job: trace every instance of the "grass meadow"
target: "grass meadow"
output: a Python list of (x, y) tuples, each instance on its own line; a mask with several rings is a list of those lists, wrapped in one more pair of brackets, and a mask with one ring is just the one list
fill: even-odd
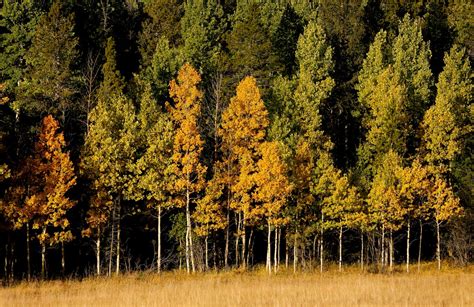
[(397, 267), (394, 273), (379, 274), (361, 273), (357, 267), (346, 267), (343, 272), (338, 272), (337, 267), (330, 267), (325, 273), (313, 272), (301, 272), (295, 273), (283, 270), (270, 276), (262, 268), (247, 272), (232, 271), (226, 272), (212, 272), (189, 275), (183, 272), (167, 272), (159, 275), (152, 273), (136, 273), (107, 278), (89, 278), (81, 280), (70, 280), (23, 282), (0, 290), (0, 306), (182, 306), (474, 306), (474, 266), (463, 268), (445, 268), (439, 273), (435, 268), (435, 264), (424, 264), (419, 274), (415, 265), (409, 274), (403, 272), (403, 266)]

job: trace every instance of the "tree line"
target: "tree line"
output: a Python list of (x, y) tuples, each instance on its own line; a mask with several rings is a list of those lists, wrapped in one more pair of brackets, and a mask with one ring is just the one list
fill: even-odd
[(5, 0), (2, 5), (0, 24), (0, 84), (2, 121), (0, 139), (0, 237), (4, 280), (74, 274), (117, 274), (128, 270), (185, 268), (188, 273), (213, 268), (250, 267), (264, 261), (268, 272), (276, 272), (281, 264), (296, 270), (317, 267), (323, 272), (326, 260), (336, 262), (342, 271), (344, 262), (359, 263), (362, 270), (393, 271), (395, 262), (404, 262), (408, 273), (413, 256), (412, 245), (418, 243), (417, 260), (436, 258), (439, 269), (443, 253), (465, 265), (472, 258), (472, 147), (473, 141), (472, 4), (469, 0), (402, 2), (389, 0), (351, 1), (246, 1), (112, 0), (90, 1)]

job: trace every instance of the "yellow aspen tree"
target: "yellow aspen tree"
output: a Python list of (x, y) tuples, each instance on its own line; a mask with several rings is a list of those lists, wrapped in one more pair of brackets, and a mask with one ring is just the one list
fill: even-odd
[(431, 211), (436, 223), (436, 235), (437, 239), (436, 250), (436, 257), (438, 264), (438, 270), (441, 270), (441, 244), (440, 229), (441, 225), (456, 216), (460, 216), (462, 214), (463, 210), (460, 204), (459, 198), (454, 194), (453, 190), (446, 181), (440, 176), (435, 175), (431, 180), (430, 187), (428, 194), (428, 201), (430, 205)]
[(171, 117), (175, 127), (175, 132), (173, 144), (173, 151), (171, 168), (174, 177), (170, 183), (175, 195), (175, 203), (177, 207), (185, 207), (186, 211), (186, 258), (187, 272), (195, 272), (195, 265), (193, 249), (191, 212), (191, 205), (197, 193), (201, 192), (205, 186), (205, 179), (206, 167), (201, 163), (200, 158), (204, 143), (201, 137), (198, 125), (198, 117), (200, 113), (203, 94), (198, 88), (201, 78), (198, 72), (189, 64), (184, 64), (180, 70), (176, 79), (171, 81), (170, 86), (170, 96), (174, 101), (173, 107), (169, 106)]
[(69, 153), (65, 151), (66, 145), (63, 134), (59, 131), (59, 123), (50, 115), (43, 119), (41, 131), (39, 138), (35, 145), (35, 152), (32, 158), (32, 176), (36, 177), (38, 186), (36, 191), (26, 201), (26, 205), (34, 212), (33, 223), (33, 229), (41, 229), (38, 239), (41, 245), (42, 267), (42, 277), (46, 277), (46, 244), (52, 245), (61, 244), (61, 266), (64, 274), (65, 266), (64, 243), (73, 239), (72, 232), (68, 229), (70, 224), (66, 214), (74, 205), (75, 203), (67, 197), (67, 193), (76, 182), (76, 177), (74, 173), (74, 168), (69, 156)]
[(110, 214), (112, 210), (113, 204), (113, 199), (102, 186), (96, 184), (95, 182), (96, 187), (93, 189), (95, 193), (90, 199), (89, 208), (87, 212), (86, 222), (87, 226), (80, 234), (84, 237), (91, 237), (95, 234), (96, 254), (96, 273), (98, 276), (101, 275), (101, 240), (102, 234), (106, 225), (109, 220)]
[(169, 114), (164, 112), (153, 98), (152, 93), (151, 86), (147, 84), (142, 95), (138, 117), (139, 125), (139, 145), (140, 151), (144, 153), (138, 160), (135, 167), (137, 185), (135, 189), (136, 192), (134, 196), (135, 200), (146, 200), (148, 208), (156, 212), (157, 226), (157, 248), (156, 252), (157, 256), (157, 271), (161, 273), (162, 259), (161, 220), (163, 211), (171, 207), (169, 183), (170, 179), (170, 168), (172, 163), (173, 145), (173, 124)]
[(261, 143), (263, 143), (266, 135), (266, 129), (269, 125), (268, 112), (261, 97), (260, 91), (257, 85), (256, 79), (252, 77), (246, 77), (238, 85), (236, 91), (236, 95), (232, 98), (228, 107), (224, 112), (222, 116), (222, 123), (219, 131), (219, 135), (222, 139), (224, 155), (226, 162), (230, 169), (235, 166), (235, 172), (231, 177), (227, 178), (232, 194), (231, 208), (236, 212), (239, 217), (237, 235), (240, 236), (242, 249), (241, 254), (242, 262), (242, 266), (246, 268), (246, 251), (247, 247), (246, 236), (246, 227), (254, 222), (257, 215), (252, 213), (254, 203), (252, 192), (255, 187), (255, 181), (252, 176), (256, 171), (256, 164), (258, 157), (258, 149)]
[[(254, 194), (254, 198), (259, 204), (262, 217), (266, 218), (268, 230), (267, 235), (267, 251), (266, 268), (270, 274), (272, 270), (271, 259), (271, 234), (272, 228), (275, 228), (275, 240), (278, 241), (276, 229), (286, 223), (286, 219), (282, 215), (285, 204), (292, 188), (287, 176), (287, 169), (282, 159), (278, 142), (265, 142), (261, 144), (259, 149), (261, 157), (257, 163), (257, 169), (255, 176), (256, 188)], [(278, 242), (276, 242), (274, 247), (279, 248)]]
[(197, 202), (196, 210), (193, 214), (193, 218), (196, 223), (195, 231), (197, 235), (205, 238), (205, 267), (207, 271), (209, 268), (209, 257), (208, 253), (209, 249), (208, 242), (210, 235), (220, 230), (224, 229), (228, 226), (226, 217), (224, 213), (224, 202), (222, 198), (224, 189), (219, 175), (215, 174), (211, 180), (207, 182), (204, 197)]
[[(429, 185), (427, 168), (421, 164), (420, 159), (415, 159), (411, 166), (403, 168), (399, 170), (400, 183), (399, 191), (404, 212), (404, 218), (407, 224), (406, 258), (406, 271), (409, 272), (410, 256), (410, 241), (411, 219), (419, 219), (421, 226), (423, 220), (427, 219), (428, 217), (426, 198), (427, 192)], [(418, 258), (420, 258), (422, 233), (422, 227), (420, 227), (419, 252)]]
[[(382, 228), (380, 247), (381, 264), (383, 268), (389, 261), (390, 269), (393, 269), (393, 240), (392, 233), (401, 227), (405, 211), (401, 203), (401, 199), (399, 190), (400, 182), (400, 171), (402, 167), (402, 162), (400, 157), (396, 152), (389, 150), (381, 159), (377, 164), (375, 175), (368, 197), (369, 211), (369, 216), (370, 222)], [(385, 258), (385, 236), (387, 229), (389, 232), (389, 259)]]

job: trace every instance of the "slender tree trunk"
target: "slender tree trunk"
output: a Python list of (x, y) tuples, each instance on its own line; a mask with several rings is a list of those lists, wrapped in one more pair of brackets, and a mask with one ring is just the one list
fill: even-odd
[(101, 272), (100, 271), (100, 257), (101, 239), (101, 231), (99, 227), (98, 230), (96, 244), (96, 272), (97, 276), (100, 276)]
[(323, 271), (324, 247), (324, 231), (323, 227), (324, 223), (324, 213), (322, 216), (322, 221), (320, 233), (320, 270), (321, 274)]
[(116, 217), (115, 215), (116, 207), (116, 203), (114, 202), (112, 210), (111, 232), (110, 235), (111, 239), (110, 240), (109, 255), (109, 259), (108, 276), (110, 276), (112, 275), (112, 271), (113, 253), (114, 249), (115, 231), (115, 221)]
[(385, 226), (386, 225), (382, 224), (382, 229), (381, 246), (381, 258), (382, 270), (385, 264), (385, 258), (384, 260), (385, 252), (385, 241), (384, 243), (385, 235)]
[(158, 204), (157, 221), (157, 272), (160, 273), (161, 273), (161, 261), (162, 263), (161, 254), (161, 218), (162, 212), (161, 214), (162, 207), (161, 209), (161, 204)]
[(438, 270), (442, 269), (441, 268), (441, 257), (440, 234), (440, 223), (437, 219), (436, 222), (436, 229), (437, 239), (436, 256), (438, 264)]
[(61, 264), (62, 274), (64, 278), (65, 272), (65, 252), (64, 243), (62, 240), (61, 245)]
[(189, 275), (190, 271), (190, 220), (189, 215), (190, 217), (189, 200), (189, 192), (187, 189), (186, 194), (186, 246), (186, 250), (185, 255), (186, 253), (186, 266), (187, 272)]
[(293, 256), (293, 272), (296, 273), (297, 266), (298, 262), (298, 228), (296, 228), (294, 239)]
[(418, 268), (418, 272), (420, 272), (421, 266), (421, 261), (422, 243), (423, 227), (423, 223), (421, 219), (419, 221), (420, 228), (418, 252), (418, 262), (417, 264)]
[(361, 232), (361, 244), (360, 259), (360, 263), (361, 271), (365, 270), (364, 269), (364, 235), (362, 231)]
[(279, 246), (279, 228), (277, 227), (275, 227), (274, 236), (274, 270), (275, 274), (277, 272), (277, 268), (279, 261), (278, 262)]
[(121, 244), (120, 246), (121, 240), (121, 205), (120, 201), (122, 200), (119, 200), (118, 207), (117, 230), (116, 249), (116, 266), (115, 271), (116, 275), (118, 275), (120, 271), (120, 250)]
[(288, 234), (286, 234), (285, 247), (285, 268), (288, 269), (289, 263), (289, 249)]
[(242, 266), (245, 271), (246, 267), (246, 229), (245, 220), (245, 216), (243, 216), (242, 221), (242, 240), (241, 238), (242, 244), (242, 256), (241, 254), (242, 262)]
[(269, 221), (267, 221), (267, 247), (266, 264), (266, 268), (268, 273), (271, 274), (271, 226)]
[(31, 263), (30, 244), (30, 226), (28, 221), (26, 224), (26, 240), (27, 256), (26, 254), (27, 260), (27, 281), (30, 281), (31, 279)]
[(406, 254), (406, 272), (409, 273), (410, 269), (409, 270), (410, 260), (410, 237), (411, 231), (410, 227), (411, 225), (410, 220), (409, 218), (407, 225), (407, 231)]
[(186, 216), (187, 220), (188, 240), (188, 247), (189, 257), (191, 264), (191, 269), (194, 274), (195, 272), (195, 265), (194, 256), (193, 245), (192, 226), (191, 222), (190, 203), (190, 193), (188, 188), (186, 196)]
[(208, 271), (209, 269), (208, 252), (208, 235), (206, 235), (205, 238), (205, 270)]
[(240, 255), (239, 248), (239, 241), (241, 237), (241, 214), (239, 211), (239, 213), (235, 215), (235, 218), (237, 227), (236, 231), (235, 248), (235, 266), (236, 268), (239, 267), (239, 259)]
[(393, 257), (394, 253), (393, 236), (393, 231), (394, 230), (390, 229), (390, 233), (389, 252), (389, 258), (390, 272), (394, 271), (393, 270)]
[[(46, 244), (44, 240), (43, 240), (41, 244), (42, 249), (41, 250), (41, 257), (42, 263), (41, 270), (41, 274), (43, 281), (46, 277)], [(46, 234), (46, 229), (44, 226), (42, 232), (44, 238)]]
[(342, 272), (342, 245), (343, 231), (343, 227), (341, 226), (339, 230), (339, 272)]
[(4, 279), (6, 284), (8, 284), (9, 279), (8, 264), (8, 249), (9, 251), (8, 240), (7, 243), (5, 245), (4, 265)]
[(229, 266), (229, 254), (230, 228), (230, 214), (229, 205), (227, 208), (227, 223), (225, 241), (225, 246), (224, 265), (227, 270)]
[(254, 230), (252, 226), (250, 233), (248, 242), (247, 253), (246, 266), (248, 267), (249, 265), (253, 264), (253, 254), (254, 234)]

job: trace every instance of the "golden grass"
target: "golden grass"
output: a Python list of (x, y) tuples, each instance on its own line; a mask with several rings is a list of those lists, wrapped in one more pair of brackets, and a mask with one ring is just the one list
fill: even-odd
[(59, 281), (23, 283), (7, 288), (0, 289), (0, 306), (172, 306), (369, 306), (474, 306), (474, 268), (452, 269), (436, 272), (428, 266), (423, 273), (360, 274), (355, 267), (345, 269), (344, 273), (339, 273), (334, 269), (324, 273), (297, 273), (283, 272), (269, 277), (262, 269), (248, 273), (226, 272), (190, 275), (180, 272), (170, 272), (159, 275), (138, 273), (111, 278), (92, 278), (81, 281)]

